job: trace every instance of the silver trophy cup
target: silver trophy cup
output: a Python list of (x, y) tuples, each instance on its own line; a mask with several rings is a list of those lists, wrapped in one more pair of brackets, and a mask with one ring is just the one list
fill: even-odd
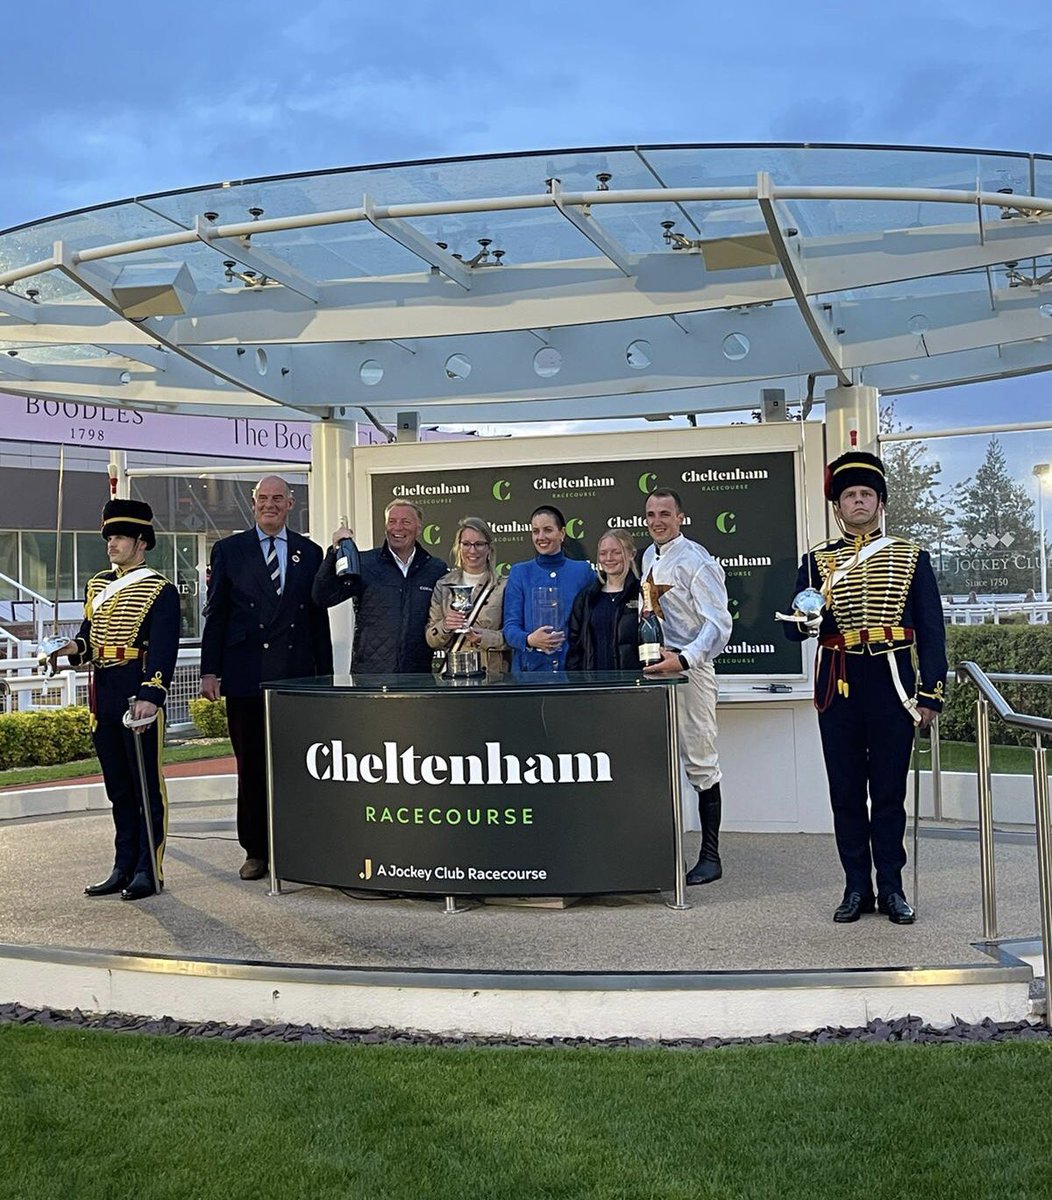
[[(465, 630), (459, 635), (447, 655), (445, 674), (453, 678), (462, 678), (478, 675), (482, 669), (479, 649), (464, 646), (463, 633), (470, 627), (465, 625)], [(462, 614), (467, 617), (473, 606), (473, 585), (449, 585), (451, 610)]]

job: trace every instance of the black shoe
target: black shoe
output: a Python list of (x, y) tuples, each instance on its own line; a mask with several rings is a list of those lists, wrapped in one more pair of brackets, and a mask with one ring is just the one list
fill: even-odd
[(685, 881), (687, 885), (698, 885), (710, 883), (721, 878), (722, 874), (721, 861), (717, 858), (714, 860), (700, 859), (692, 869), (687, 873)]
[(842, 901), (833, 914), (833, 921), (837, 923), (851, 923), (859, 920), (860, 916), (865, 913), (873, 913), (875, 909), (875, 902), (872, 896), (867, 896), (855, 891), (846, 891)]
[(101, 882), (84, 887), (84, 894), (93, 897), (111, 895), (122, 891), (130, 882), (131, 876), (115, 867), (108, 878)]
[(892, 893), (879, 900), (878, 905), (879, 911), (887, 916), (892, 923), (901, 925), (914, 923), (916, 918), (914, 910), (901, 893)]
[(252, 881), (262, 879), (269, 873), (269, 866), (265, 859), (249, 856), (239, 870), (239, 876), (241, 880)]
[(145, 872), (137, 872), (127, 886), (121, 891), (121, 900), (132, 901), (139, 900), (155, 894), (155, 889), (153, 881), (149, 874)]

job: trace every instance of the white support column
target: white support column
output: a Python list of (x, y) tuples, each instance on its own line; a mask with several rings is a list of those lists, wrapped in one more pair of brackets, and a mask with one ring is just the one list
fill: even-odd
[(875, 388), (864, 386), (843, 387), (839, 386), (825, 391), (825, 413), (826, 457), (828, 461), (851, 449), (860, 449), (876, 453), (879, 427), (879, 391)]
[(108, 473), (110, 480), (116, 480), (116, 488), (113, 498), (129, 499), (129, 479), (127, 465), (127, 452), (118, 450), (110, 450)]
[[(331, 534), (339, 525), (342, 517), (348, 517), (354, 529), (352, 462), (351, 451), (355, 443), (355, 425), (339, 425), (329, 422), (316, 422), (312, 428), (309, 525), (311, 537), (326, 550), (331, 543)], [(353, 608), (349, 602), (329, 610), (334, 656), (334, 674), (346, 674), (349, 669), (353, 627)]]

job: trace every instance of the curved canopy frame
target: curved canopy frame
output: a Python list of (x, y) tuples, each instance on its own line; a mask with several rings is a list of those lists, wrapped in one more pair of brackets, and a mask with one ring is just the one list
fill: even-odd
[(85, 210), (0, 233), (0, 390), (31, 395), (215, 415), (394, 421), (399, 410), (416, 410), (430, 423), (606, 418), (737, 410), (755, 403), (758, 386), (784, 386), (797, 397), (808, 374), (896, 393), (1050, 369), (1052, 357), (1052, 158), (990, 151), (818, 146), (667, 146), (577, 150), (375, 167), (218, 185)]

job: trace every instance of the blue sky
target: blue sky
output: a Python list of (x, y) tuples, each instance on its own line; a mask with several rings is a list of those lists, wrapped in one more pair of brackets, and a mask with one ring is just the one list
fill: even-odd
[[(1052, 59), (1052, 19), (1041, 6), (887, 0), (879, 5), (754, 3), (733, 5), (669, 2), (581, 4), (536, 0), (513, 5), (409, 0), (374, 7), (322, 0), (147, 4), (61, 2), (4, 6), (5, 42), (10, 55), (5, 90), (0, 229), (87, 204), (221, 180), (381, 161), (550, 147), (668, 141), (817, 141), (939, 145), (1052, 152), (1052, 108), (1047, 99), (1047, 65)], [(899, 399), (898, 415), (917, 428), (977, 421), (1036, 420), (1048, 414), (1048, 375)], [(1019, 463), (1052, 459), (1052, 440), (1041, 433), (1018, 447)]]

